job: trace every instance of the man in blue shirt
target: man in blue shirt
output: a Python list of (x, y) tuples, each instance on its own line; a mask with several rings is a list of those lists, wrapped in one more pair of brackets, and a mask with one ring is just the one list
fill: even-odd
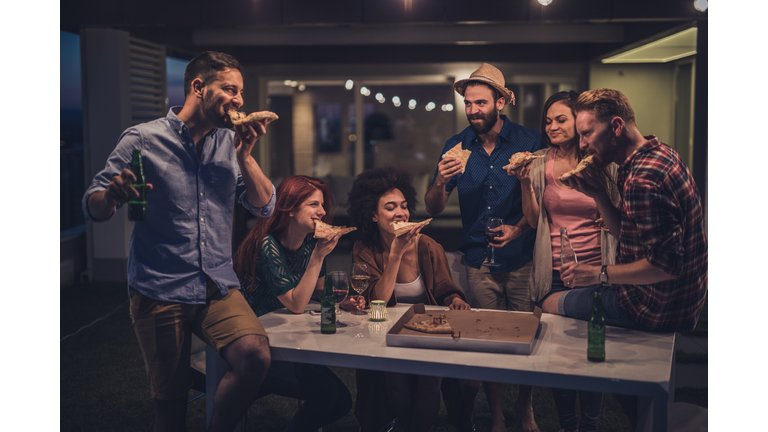
[[(470, 290), (470, 305), (476, 308), (528, 311), (533, 309), (529, 289), (535, 231), (531, 230), (523, 216), (520, 184), (516, 177), (508, 175), (503, 168), (514, 153), (525, 151), (534, 152), (542, 147), (540, 133), (513, 123), (498, 112), (515, 97), (505, 86), (503, 74), (492, 65), (485, 63), (467, 79), (457, 81), (453, 88), (465, 98), (465, 112), (471, 125), (446, 142), (431, 185), (425, 196), (426, 209), (430, 215), (435, 216), (442, 212), (453, 189), (458, 188), (463, 234), (459, 249), (465, 254)], [(502, 411), (502, 384), (483, 382), (493, 418), (493, 432), (503, 431), (505, 422)], [(533, 415), (532, 404), (532, 386), (520, 386), (520, 394), (517, 405), (525, 431), (538, 431)], [(486, 258), (490, 249), (485, 235), (487, 219), (492, 217), (502, 218), (505, 224), (494, 230), (503, 233), (489, 244), (494, 250), (494, 259), (500, 265), (488, 266)], [(463, 150), (472, 151), (462, 173), (462, 163), (457, 158), (443, 155), (459, 144)]]
[(147, 220), (134, 223), (128, 258), (128, 278), (131, 318), (144, 359), (150, 385), (155, 417), (154, 431), (185, 431), (191, 339), (192, 332), (218, 351), (230, 366), (214, 394), (214, 408), (208, 430), (231, 432), (256, 397), (271, 360), (266, 333), (238, 289), (240, 285), (233, 269), (231, 253), (232, 217), (236, 200), (257, 216), (269, 217), (274, 209), (275, 189), (250, 154), (256, 140), (266, 132), (266, 121), (238, 127), (235, 132), (227, 129), (233, 126), (227, 111), (238, 109), (243, 103), (242, 67), (236, 59), (224, 53), (204, 52), (193, 59), (186, 68), (184, 80), (185, 106), (171, 108), (166, 117), (129, 128), (122, 135), (102, 171), (97, 174), (82, 200), (86, 220), (102, 221), (110, 218), (118, 207), (139, 194), (131, 184), (137, 179), (129, 169), (133, 149), (141, 150), (147, 185)]

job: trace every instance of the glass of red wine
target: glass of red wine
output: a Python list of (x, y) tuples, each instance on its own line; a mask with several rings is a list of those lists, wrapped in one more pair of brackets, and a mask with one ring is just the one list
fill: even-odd
[(336, 307), (337, 327), (346, 327), (347, 325), (340, 322), (339, 318), (342, 312), (339, 306), (347, 297), (349, 290), (349, 280), (347, 274), (343, 271), (334, 271), (330, 272), (334, 296), (336, 301)]
[(486, 266), (499, 266), (500, 264), (495, 261), (494, 252), (495, 248), (490, 245), (496, 243), (495, 240), (496, 237), (501, 237), (503, 234), (502, 230), (492, 231), (494, 229), (502, 226), (504, 222), (502, 218), (488, 218), (486, 225), (485, 231), (485, 235), (488, 242), (491, 250), (490, 259), (485, 262)]

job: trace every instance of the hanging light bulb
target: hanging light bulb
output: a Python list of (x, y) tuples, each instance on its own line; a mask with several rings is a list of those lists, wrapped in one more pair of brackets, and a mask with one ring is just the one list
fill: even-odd
[(702, 12), (706, 11), (708, 7), (708, 0), (694, 0), (694, 4), (693, 2), (694, 7), (697, 11)]
[(546, 6), (552, 3), (553, 0), (538, 0), (538, 1), (542, 6)]
[(349, 79), (350, 80), (347, 80), (345, 84), (345, 88), (348, 90), (351, 90), (353, 88), (354, 84), (353, 80)]

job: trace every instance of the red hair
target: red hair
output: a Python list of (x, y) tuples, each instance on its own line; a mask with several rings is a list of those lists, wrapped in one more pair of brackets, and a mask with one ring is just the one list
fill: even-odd
[(234, 269), (242, 285), (250, 280), (249, 292), (254, 288), (254, 280), (252, 276), (259, 258), (261, 242), (266, 235), (281, 236), (287, 231), (290, 219), (289, 213), (296, 210), (300, 205), (311, 197), (318, 190), (322, 192), (324, 202), (323, 207), (326, 213), (322, 218), (323, 222), (330, 224), (333, 219), (333, 208), (335, 204), (335, 200), (329, 186), (319, 179), (301, 175), (287, 177), (276, 189), (276, 202), (274, 212), (270, 217), (257, 219), (256, 223), (251, 229), (239, 247), (234, 260)]

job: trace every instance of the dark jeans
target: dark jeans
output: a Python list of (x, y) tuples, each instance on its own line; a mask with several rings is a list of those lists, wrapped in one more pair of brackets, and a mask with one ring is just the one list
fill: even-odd
[(576, 414), (575, 404), (576, 402), (577, 390), (557, 389), (552, 387), (551, 391), (558, 411), (560, 427), (568, 431), (574, 430), (578, 428), (579, 432), (596, 432), (598, 420), (601, 412), (603, 393), (586, 391), (578, 391), (580, 401), (581, 415), (581, 423), (579, 426)]
[(352, 409), (352, 399), (349, 391), (344, 384), (327, 366), (288, 362), (273, 360), (267, 375), (259, 391), (258, 398), (272, 394), (298, 399), (304, 401), (285, 431), (315, 431), (345, 416)]

